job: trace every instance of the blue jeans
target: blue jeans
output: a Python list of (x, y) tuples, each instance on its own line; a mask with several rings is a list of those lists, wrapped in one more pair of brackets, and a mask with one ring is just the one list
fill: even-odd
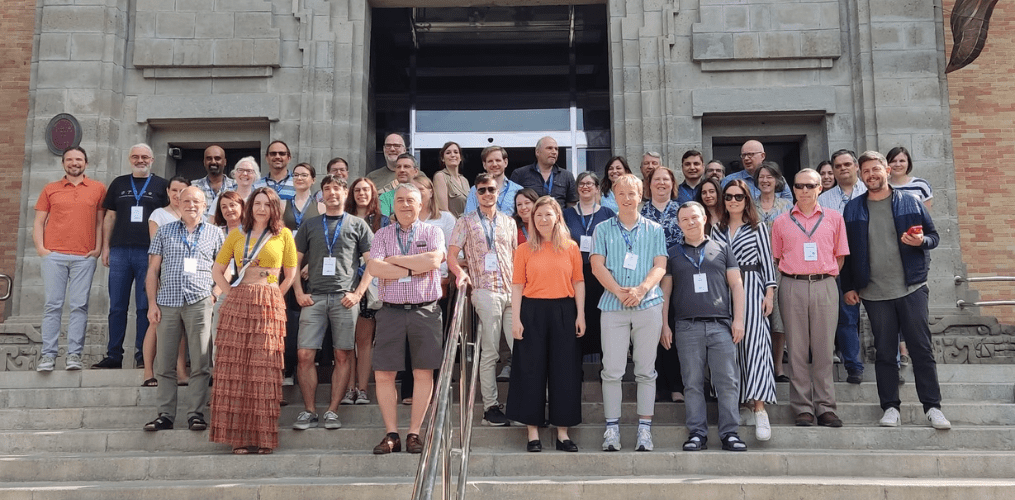
[(68, 341), (67, 354), (82, 354), (87, 324), (89, 294), (96, 265), (97, 258), (53, 252), (42, 259), (41, 272), (45, 286), (45, 304), (42, 324), (43, 352), (45, 356), (58, 357), (58, 340), (61, 328), (62, 314), (65, 303), (70, 309), (67, 333)]
[(148, 300), (145, 289), (145, 278), (148, 266), (147, 246), (120, 246), (111, 248), (109, 252), (109, 269), (108, 286), (110, 302), (108, 320), (109, 338), (106, 356), (115, 361), (122, 361), (124, 353), (123, 346), (126, 332), (127, 314), (132, 283), (135, 290), (136, 325), (135, 360), (142, 361), (142, 346), (149, 323), (147, 318)]
[(840, 289), (838, 320), (835, 335), (835, 343), (838, 348), (842, 362), (849, 374), (862, 374), (865, 369), (860, 357), (859, 322), (860, 312), (860, 304), (850, 305), (846, 304), (842, 297), (841, 284), (837, 277), (837, 283)]

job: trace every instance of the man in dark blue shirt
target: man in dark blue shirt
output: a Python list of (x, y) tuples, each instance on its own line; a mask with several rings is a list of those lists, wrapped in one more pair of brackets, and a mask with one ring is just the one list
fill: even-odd
[(555, 165), (558, 155), (558, 146), (556, 140), (551, 137), (547, 136), (540, 139), (537, 143), (535, 151), (536, 160), (534, 164), (519, 168), (512, 173), (510, 180), (520, 185), (524, 188), (531, 188), (540, 196), (548, 195), (554, 197), (563, 209), (575, 205), (578, 200), (576, 183), (573, 175), (568, 171)]

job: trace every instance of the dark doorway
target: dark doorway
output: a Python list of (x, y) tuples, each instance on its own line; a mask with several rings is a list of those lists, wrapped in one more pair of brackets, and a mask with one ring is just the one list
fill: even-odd
[[(180, 147), (180, 158), (176, 159), (176, 170), (168, 177), (181, 176), (192, 181), (205, 177), (207, 173), (203, 164), (204, 149), (209, 146), (194, 148), (189, 143), (187, 148)], [(238, 148), (223, 147), (226, 154), (226, 174), (230, 175), (237, 161), (245, 156), (253, 156), (259, 165), (263, 162), (259, 157), (261, 153), (260, 147), (252, 148), (248, 147)], [(170, 148), (178, 147), (170, 143)]]

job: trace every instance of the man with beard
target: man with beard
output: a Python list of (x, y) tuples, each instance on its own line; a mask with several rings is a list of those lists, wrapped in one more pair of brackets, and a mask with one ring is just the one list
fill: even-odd
[[(486, 148), (481, 152), (481, 159), (487, 174), (493, 178), (496, 183), (497, 193), (497, 209), (513, 217), (515, 210), (515, 202), (516, 194), (524, 187), (506, 178), (505, 173), (508, 163), (508, 152), (502, 147), (494, 145)], [(476, 193), (477, 189), (474, 185), (470, 190), (463, 215), (475, 212), (479, 207), (479, 201)]]
[(407, 147), (405, 139), (401, 134), (395, 133), (390, 133), (385, 138), (383, 146), (383, 153), (385, 161), (385, 165), (372, 171), (367, 174), (367, 178), (373, 181), (378, 190), (378, 195), (392, 190), (399, 185), (396, 179), (396, 163), (399, 157), (407, 152)]
[(204, 190), (207, 205), (206, 220), (212, 221), (219, 196), (226, 191), (235, 191), (237, 186), (236, 181), (225, 175), (226, 163), (226, 154), (221, 146), (213, 145), (205, 149), (203, 162), (207, 173), (206, 177), (194, 181), (192, 185)]

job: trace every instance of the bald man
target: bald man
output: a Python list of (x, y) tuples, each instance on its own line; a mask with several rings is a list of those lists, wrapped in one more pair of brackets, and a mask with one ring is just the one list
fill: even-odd
[(227, 163), (225, 150), (217, 145), (211, 145), (204, 150), (203, 163), (207, 173), (206, 177), (198, 179), (192, 185), (203, 190), (207, 203), (206, 220), (211, 221), (213, 217), (218, 197), (226, 191), (235, 191), (237, 187), (236, 181), (228, 177), (225, 173)]
[[(766, 155), (763, 144), (756, 140), (748, 140), (742, 145), (740, 157), (744, 170), (727, 175), (722, 182), (722, 186), (724, 187), (735, 179), (743, 180), (748, 186), (751, 192), (752, 199), (757, 200), (760, 196), (760, 189), (757, 187), (754, 176), (756, 171), (766, 159)], [(780, 197), (793, 201), (793, 196), (787, 183), (781, 192), (776, 194)]]

